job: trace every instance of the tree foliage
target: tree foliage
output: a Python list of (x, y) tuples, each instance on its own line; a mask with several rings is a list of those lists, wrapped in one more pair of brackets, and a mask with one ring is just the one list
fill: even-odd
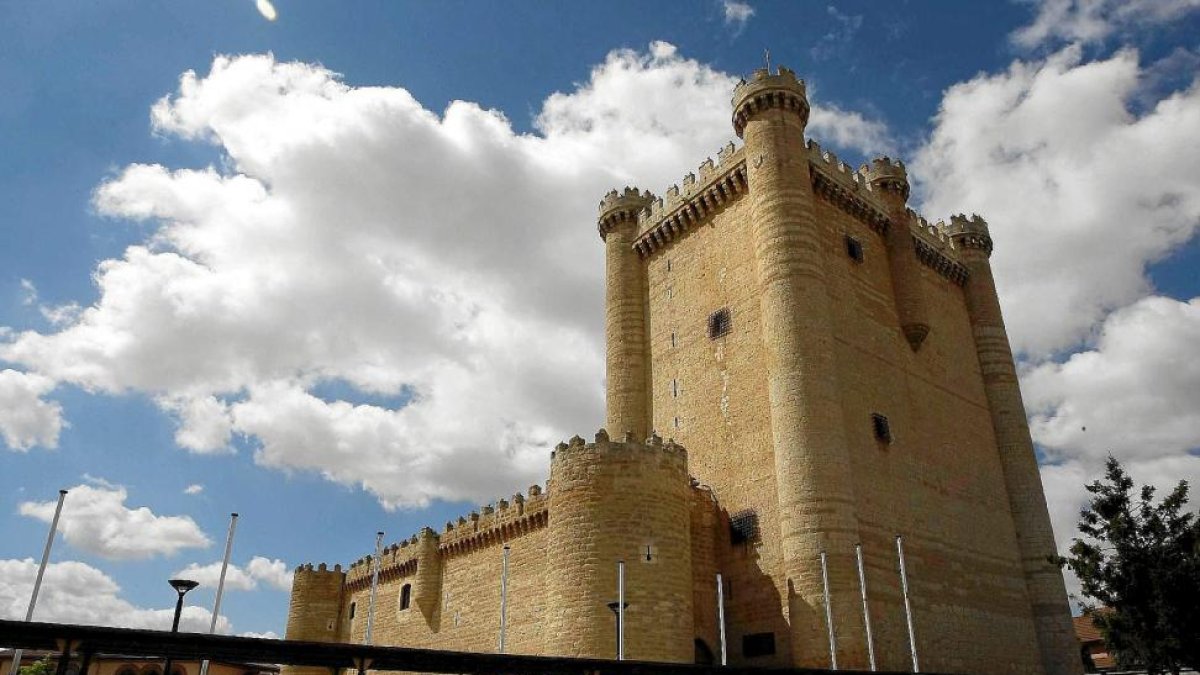
[(1178, 672), (1184, 667), (1200, 669), (1200, 524), (1193, 513), (1187, 511), (1188, 483), (1182, 480), (1160, 503), (1154, 503), (1155, 488), (1145, 485), (1135, 492), (1134, 483), (1114, 457), (1108, 457), (1105, 478), (1086, 486), (1092, 498), (1081, 514), (1079, 530), (1085, 537), (1074, 539), (1069, 556), (1056, 561), (1072, 570), (1081, 582), (1083, 596), (1096, 602), (1084, 605), (1084, 610), (1098, 627), (1120, 668), (1144, 667), (1149, 673)]
[(55, 663), (50, 656), (46, 656), (41, 659), (30, 664), (21, 666), (18, 671), (19, 675), (52, 675), (56, 672), (56, 667)]

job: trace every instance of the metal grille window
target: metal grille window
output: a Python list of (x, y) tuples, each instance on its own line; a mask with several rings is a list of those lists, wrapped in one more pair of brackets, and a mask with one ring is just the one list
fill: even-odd
[(864, 252), (862, 243), (857, 239), (849, 235), (845, 235), (845, 241), (846, 249), (848, 256), (856, 262), (862, 263), (864, 259)]
[(729, 333), (732, 327), (731, 314), (729, 308), (722, 308), (712, 313), (708, 319), (708, 335), (710, 339), (717, 339)]
[(731, 543), (736, 544), (757, 541), (759, 532), (758, 519), (756, 511), (752, 509), (746, 509), (731, 515), (730, 520), (730, 535)]
[(893, 439), (888, 418), (880, 413), (872, 413), (872, 422), (875, 436), (877, 440), (886, 443), (891, 443)]

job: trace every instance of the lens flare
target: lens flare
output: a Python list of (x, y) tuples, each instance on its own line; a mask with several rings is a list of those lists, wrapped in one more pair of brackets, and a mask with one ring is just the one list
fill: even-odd
[(277, 12), (274, 6), (270, 0), (256, 0), (256, 7), (262, 16), (269, 21), (274, 21), (277, 17)]

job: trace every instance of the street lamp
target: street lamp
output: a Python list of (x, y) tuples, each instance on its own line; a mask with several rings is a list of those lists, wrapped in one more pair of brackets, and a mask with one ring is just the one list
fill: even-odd
[[(179, 623), (183, 606), (184, 596), (200, 584), (196, 581), (184, 579), (172, 579), (168, 582), (174, 589), (178, 595), (172, 626), (171, 633), (174, 634), (178, 632)], [(171, 675), (172, 659), (168, 653), (164, 667), (164, 675)]]
[(629, 603), (625, 602), (622, 608), (620, 601), (607, 602), (607, 606), (614, 614), (616, 625), (617, 655), (619, 660), (624, 656), (621, 652), (620, 643), (622, 630), (621, 621), (623, 610), (629, 608)]

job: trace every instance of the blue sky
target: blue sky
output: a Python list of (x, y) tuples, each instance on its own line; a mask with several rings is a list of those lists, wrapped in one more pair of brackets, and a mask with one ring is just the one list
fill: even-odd
[[(38, 618), (161, 625), (172, 596), (164, 580), (178, 570), (219, 560), (230, 511), (242, 513), (233, 555), (243, 586), (225, 595), (225, 630), (283, 634), (287, 603), (285, 570), (308, 561), (349, 562), (370, 551), (376, 529), (394, 541), (544, 480), (548, 446), (594, 429), (602, 418), (602, 259), (593, 224), (595, 203), (607, 188), (633, 182), (660, 193), (730, 139), (728, 97), (735, 78), (763, 64), (763, 50), (807, 79), (815, 113), (808, 133), (854, 166), (877, 151), (904, 157), (915, 180), (913, 205), (933, 220), (976, 210), (990, 220), (997, 243), (996, 267), (1060, 543), (1108, 451), (1127, 461), (1140, 479), (1160, 483), (1200, 475), (1199, 250), (1194, 233), (1200, 217), (1200, 13), (1192, 0), (973, 2), (420, 3), (279, 1), (271, 22), (248, 0), (200, 3), (0, 3), (0, 478), (0, 616), (23, 616), (48, 507), (60, 487), (73, 488)], [(203, 587), (188, 598), (211, 607), (211, 592)], [(207, 626), (207, 613), (193, 609), (189, 626)]]

